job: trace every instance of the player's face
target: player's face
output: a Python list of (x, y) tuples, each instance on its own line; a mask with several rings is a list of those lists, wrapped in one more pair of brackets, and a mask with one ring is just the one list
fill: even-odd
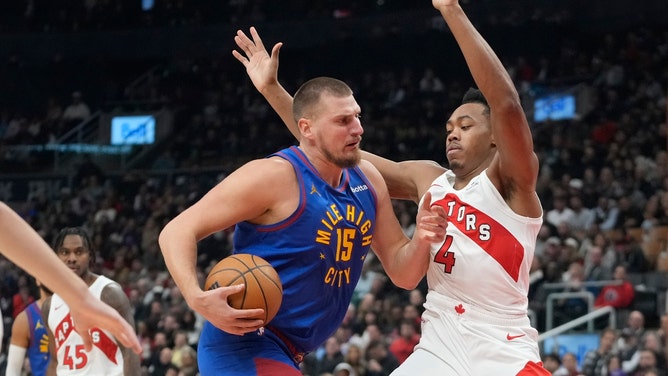
[(360, 120), (360, 108), (353, 96), (337, 97), (324, 93), (318, 106), (318, 114), (311, 119), (313, 134), (320, 151), (326, 159), (340, 167), (349, 167), (356, 166), (361, 159), (360, 144), (363, 131)]
[(446, 124), (446, 156), (449, 162), (450, 168), (456, 173), (466, 173), (479, 167), (483, 163), (488, 160), (489, 155), (494, 149), (489, 119), (484, 113), (485, 107), (476, 103), (468, 103), (462, 105), (455, 110)]
[(57, 250), (58, 257), (65, 263), (67, 267), (74, 271), (77, 275), (82, 276), (88, 271), (90, 260), (91, 259), (90, 250), (86, 248), (82, 238), (78, 235), (66, 235), (61, 246)]

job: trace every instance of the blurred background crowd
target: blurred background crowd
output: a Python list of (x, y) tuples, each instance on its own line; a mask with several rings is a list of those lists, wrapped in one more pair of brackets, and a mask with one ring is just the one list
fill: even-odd
[[(147, 375), (196, 375), (196, 346), (202, 319), (188, 308), (167, 273), (156, 239), (163, 225), (242, 163), (295, 143), (290, 134), (248, 80), (242, 66), (231, 56), (234, 31), (256, 25), (268, 46), (284, 41), (278, 78), (291, 93), (306, 79), (325, 74), (348, 81), (363, 111), (364, 149), (395, 160), (431, 159), (444, 164), (445, 121), (472, 82), (456, 45), (430, 3), (404, 0), (354, 1), (259, 1), (99, 0), (71, 1), (24, 0), (3, 4), (0, 14), (0, 178), (0, 195), (49, 242), (63, 226), (85, 226), (94, 237), (97, 271), (121, 283), (133, 304), (138, 333), (144, 345), (143, 363)], [(665, 375), (668, 355), (666, 301), (668, 282), (668, 141), (667, 137), (668, 31), (666, 0), (648, 0), (632, 4), (616, 1), (463, 1), (462, 4), (505, 63), (525, 104), (541, 166), (538, 191), (546, 216), (536, 249), (529, 300), (530, 317), (541, 333), (603, 306), (614, 306), (617, 320), (613, 331), (602, 330), (609, 324), (598, 318), (594, 329), (574, 328), (597, 336), (594, 352), (542, 348), (545, 362), (558, 375), (649, 375), (652, 368)], [(370, 257), (346, 319), (337, 333), (304, 361), (304, 375), (386, 375), (408, 356), (420, 336), (420, 317), (427, 284), (409, 292), (393, 287), (375, 258)], [(38, 295), (34, 280), (5, 260), (0, 258), (0, 298), (6, 346), (14, 317)], [(118, 114), (156, 114), (156, 138), (152, 144), (109, 147), (109, 121)], [(198, 266), (203, 278), (213, 264), (231, 252), (231, 229), (212, 235), (200, 243)], [(561, 119), (540, 119), (537, 101), (556, 92), (574, 97), (576, 113)], [(394, 201), (396, 212), (407, 234), (412, 234), (416, 209), (412, 203)], [(612, 373), (614, 357), (623, 373)], [(550, 293), (575, 293), (559, 299)]]

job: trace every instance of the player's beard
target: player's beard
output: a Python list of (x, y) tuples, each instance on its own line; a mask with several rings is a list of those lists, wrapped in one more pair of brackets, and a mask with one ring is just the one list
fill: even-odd
[(350, 153), (346, 155), (341, 155), (337, 156), (329, 150), (323, 147), (322, 152), (327, 159), (338, 166), (342, 168), (349, 168), (354, 167), (358, 165), (361, 159), (361, 153), (359, 149), (355, 149), (354, 152)]

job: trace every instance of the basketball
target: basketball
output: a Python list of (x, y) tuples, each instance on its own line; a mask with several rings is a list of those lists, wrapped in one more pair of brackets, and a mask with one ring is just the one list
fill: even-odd
[(216, 288), (241, 284), (245, 284), (245, 289), (238, 293), (228, 296), (228, 303), (235, 309), (252, 309), (259, 308), (264, 309), (264, 316), (259, 318), (263, 319), (266, 324), (270, 322), (278, 312), (282, 301), (283, 291), (280, 279), (275, 269), (265, 260), (258, 256), (250, 254), (234, 254), (219, 261), (210, 271), (205, 281), (205, 290), (211, 290)]

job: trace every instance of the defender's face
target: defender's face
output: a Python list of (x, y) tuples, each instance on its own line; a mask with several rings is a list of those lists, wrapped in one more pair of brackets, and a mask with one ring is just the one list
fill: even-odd
[(489, 156), (490, 151), (494, 146), (492, 139), (491, 129), (488, 117), (482, 112), (486, 109), (483, 105), (475, 103), (469, 103), (461, 105), (452, 114), (446, 125), (446, 156), (449, 162), (450, 168), (454, 171), (468, 170), (475, 167)]
[(363, 131), (360, 119), (361, 109), (352, 95), (345, 97), (336, 97), (327, 93), (323, 93), (315, 116), (310, 121), (314, 140), (320, 151), (326, 159), (340, 167), (352, 167), (357, 165), (361, 158), (360, 144)]
[(82, 238), (78, 235), (66, 235), (61, 246), (57, 250), (58, 257), (65, 263), (67, 267), (74, 271), (77, 275), (82, 276), (88, 271), (89, 265), (91, 258), (90, 251), (85, 246)]

